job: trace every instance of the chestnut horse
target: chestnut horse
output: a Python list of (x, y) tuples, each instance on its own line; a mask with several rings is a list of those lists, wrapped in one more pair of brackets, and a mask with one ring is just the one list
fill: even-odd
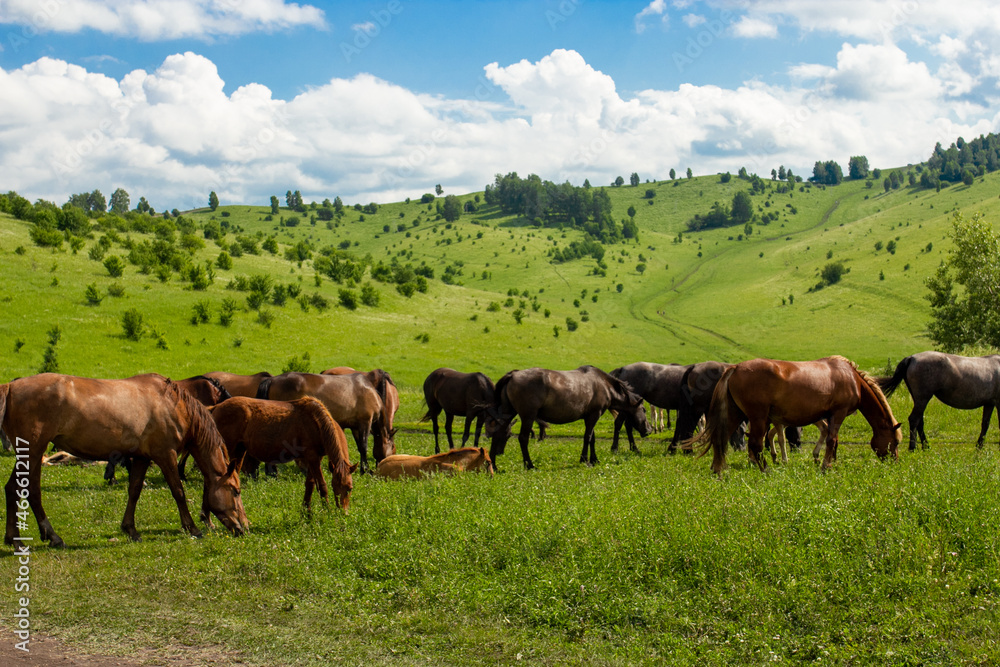
[(750, 428), (748, 448), (749, 459), (763, 471), (768, 465), (762, 455), (764, 438), (770, 422), (792, 426), (802, 426), (826, 419), (829, 425), (823, 469), (827, 469), (836, 457), (839, 429), (848, 415), (860, 410), (874, 431), (870, 445), (880, 459), (890, 455), (898, 459), (898, 446), (901, 440), (900, 427), (875, 379), (860, 371), (854, 363), (841, 356), (833, 356), (814, 361), (794, 362), (759, 359), (745, 361), (726, 370), (717, 383), (706, 420), (706, 428), (697, 440), (704, 445), (702, 456), (712, 449), (714, 454), (711, 470), (719, 475), (726, 466), (726, 449), (731, 435), (743, 420), (749, 420)]
[(455, 448), (452, 436), (452, 426), (455, 415), (464, 416), (464, 432), (461, 444), (464, 448), (469, 438), (472, 422), (476, 422), (474, 444), (478, 447), (487, 407), (495, 403), (495, 386), (491, 379), (482, 373), (464, 373), (448, 368), (438, 368), (430, 373), (424, 381), (423, 388), (427, 411), (420, 421), (432, 420), (435, 443), (435, 453), (440, 453), (439, 440), (438, 415), (444, 410), (445, 416), (445, 432), (450, 450)]
[(484, 447), (467, 447), (436, 454), (432, 456), (398, 455), (389, 456), (380, 461), (376, 468), (375, 475), (391, 479), (398, 479), (402, 477), (420, 478), (427, 474), (439, 472), (450, 474), (461, 471), (478, 471), (485, 469), (491, 476), (493, 472), (492, 462)]
[(244, 397), (235, 397), (209, 409), (219, 431), (227, 445), (229, 456), (237, 472), (241, 470), (244, 458), (248, 454), (263, 463), (286, 463), (294, 460), (304, 464), (306, 470), (305, 491), (303, 505), (308, 511), (314, 487), (318, 487), (322, 499), (327, 502), (327, 485), (322, 472), (322, 456), (327, 455), (335, 499), (343, 511), (347, 511), (353, 484), (351, 476), (358, 464), (351, 466), (346, 438), (342, 430), (319, 400), (308, 397), (289, 402), (264, 400)]
[(379, 369), (372, 370), (367, 373), (343, 366), (329, 369), (322, 371), (321, 375), (351, 375), (357, 373), (363, 373), (372, 385), (378, 387), (381, 377), (385, 379), (384, 389), (382, 417), (390, 436), (394, 438), (395, 431), (393, 424), (394, 418), (400, 404), (398, 390), (388, 373)]
[(155, 462), (161, 469), (177, 504), (183, 528), (196, 537), (201, 535), (190, 514), (176, 465), (178, 452), (190, 450), (204, 476), (203, 504), (235, 535), (241, 535), (247, 525), (240, 494), (239, 477), (229, 469), (225, 444), (205, 408), (175, 383), (160, 375), (148, 374), (120, 380), (101, 380), (46, 373), (0, 385), (0, 424), (17, 444), (17, 461), (5, 488), (7, 518), (5, 542), (12, 545), (19, 535), (17, 509), (26, 510), (29, 504), (37, 520), (41, 537), (55, 547), (66, 546), (50, 524), (41, 503), (40, 473), (42, 456), (50, 442), (80, 458), (102, 461), (121, 451), (133, 461), (129, 471), (129, 499), (120, 528), (134, 541), (141, 540), (135, 527), (134, 512), (150, 462)]
[[(189, 393), (204, 406), (213, 406), (231, 397), (231, 395), (219, 381), (202, 375), (176, 381), (177, 385)], [(109, 460), (105, 468), (104, 479), (110, 484), (115, 484), (115, 468), (118, 463), (122, 463), (127, 469), (130, 465), (128, 459), (120, 456)], [(187, 480), (184, 470), (189, 453), (186, 449), (181, 455), (178, 461), (178, 470), (181, 480)]]
[(650, 433), (642, 397), (633, 392), (628, 384), (593, 366), (582, 366), (573, 371), (558, 371), (536, 368), (508, 372), (496, 385), (496, 402), (497, 422), (501, 425), (493, 433), (490, 454), (495, 466), (497, 456), (502, 454), (511, 434), (510, 425), (516, 415), (522, 422), (518, 438), (525, 468), (534, 469), (528, 450), (529, 435), (534, 421), (540, 418), (550, 423), (563, 424), (583, 419), (585, 426), (580, 463), (597, 464), (594, 428), (601, 415), (609, 408), (623, 414), (643, 438)]
[(373, 436), (374, 442), (373, 453), (376, 464), (386, 456), (395, 453), (395, 446), (385, 416), (385, 404), (386, 388), (391, 380), (386, 372), (377, 369), (369, 373), (356, 373), (348, 375), (326, 375), (307, 373), (291, 372), (262, 380), (257, 398), (288, 401), (311, 396), (321, 401), (341, 427), (351, 429), (360, 455), (360, 467), (362, 474), (368, 470), (367, 445), (369, 435)]

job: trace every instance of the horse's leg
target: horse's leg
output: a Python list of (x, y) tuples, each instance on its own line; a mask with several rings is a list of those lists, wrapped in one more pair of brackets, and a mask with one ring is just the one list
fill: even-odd
[(777, 456), (774, 444), (774, 438), (777, 431), (782, 427), (776, 424), (768, 428), (765, 438), (766, 444), (772, 458), (772, 463), (777, 463)]
[(926, 449), (926, 439), (922, 433), (924, 412), (930, 399), (918, 398), (914, 397), (914, 406), (908, 418), (908, 422), (910, 431), (909, 436), (909, 450), (912, 451), (916, 450), (916, 440), (919, 432), (923, 446)]
[(782, 464), (788, 464), (788, 450), (784, 427), (779, 425), (778, 428), (778, 440), (781, 452), (781, 458)]
[[(627, 420), (625, 423), (626, 434), (628, 438), (630, 445), (630, 451), (637, 453), (639, 453), (638, 447), (636, 446), (633, 432), (634, 430), (631, 424)], [(596, 427), (596, 421), (595, 424)]]
[[(619, 449), (619, 437), (622, 426), (625, 422), (625, 414), (620, 412), (616, 417), (614, 423), (613, 441), (611, 449), (611, 453), (617, 453)], [(582, 457), (580, 462), (584, 462)]]
[[(583, 447), (580, 460), (581, 463), (588, 463), (591, 467), (598, 463), (596, 452), (596, 441), (595, 426), (600, 416), (600, 412), (595, 416), (587, 416), (584, 421), (585, 423), (585, 431), (583, 441)], [(587, 455), (588, 445), (590, 454), (588, 461)], [(628, 425), (626, 427), (628, 432)]]
[(985, 405), (983, 409), (981, 432), (977, 441), (977, 448), (980, 449), (984, 446), (985, 438), (987, 433), (994, 409), (994, 405), (991, 403)]
[(435, 454), (440, 453), (439, 442), (439, 438), (438, 413), (434, 413), (432, 416), (432, 427), (435, 443)]
[(477, 447), (479, 446), (479, 441), (482, 431), (485, 419), (485, 414), (481, 411), (476, 418), (476, 424), (474, 440), (474, 446)]
[(186, 465), (188, 458), (190, 455), (189, 451), (185, 449), (181, 454), (178, 460), (178, 474), (180, 479), (187, 482), (186, 471)]
[(356, 426), (351, 427), (352, 433), (355, 440), (359, 455), (360, 472), (363, 474), (368, 472), (367, 443), (370, 430), (370, 424), (367, 428)]
[(449, 446), (449, 450), (455, 449), (453, 442), (453, 428), (454, 414), (446, 412), (445, 415), (445, 427), (446, 437), (448, 441)]
[(328, 488), (325, 478), (322, 471), (321, 457), (318, 457), (315, 463), (315, 471), (314, 478), (322, 500), (326, 509), (329, 509)]
[(105, 466), (104, 477), (108, 484), (112, 485), (116, 483), (115, 474), (116, 462), (113, 460), (109, 460)]
[(121, 528), (129, 537), (133, 541), (141, 541), (141, 537), (135, 528), (134, 517), (134, 512), (150, 462), (148, 459), (136, 459), (133, 463), (129, 471), (129, 495), (126, 510), (121, 523)]
[[(464, 448), (470, 436), (471, 428), (473, 422), (476, 418), (475, 413), (471, 414), (466, 414), (464, 420), (464, 428), (462, 442), (461, 446)], [(478, 446), (478, 439), (477, 437), (476, 445)]]
[(531, 460), (528, 448), (528, 443), (534, 419), (532, 418), (526, 418), (522, 416), (522, 423), (518, 438), (521, 449), (524, 468), (530, 470), (535, 468)]
[(14, 545), (17, 538), (20, 536), (16, 517), (18, 497), (17, 486), (16, 481), (17, 465), (16, 463), (5, 486), (6, 528), (4, 541), (6, 545)]
[(767, 467), (766, 459), (763, 456), (764, 441), (768, 428), (768, 422), (766, 417), (762, 419), (758, 418), (750, 421), (750, 426), (747, 449), (750, 461), (758, 466), (761, 471), (766, 471)]
[[(194, 537), (201, 537), (202, 533), (197, 527), (188, 508), (183, 485), (179, 478), (176, 462), (176, 452), (168, 451), (166, 456), (156, 462), (161, 469), (177, 505), (179, 511), (182, 527)], [(209, 484), (206, 479), (205, 485)]]
[(666, 419), (665, 424), (665, 428), (668, 429), (672, 428), (671, 421), (671, 410), (668, 408), (664, 408), (664, 411)]
[(847, 415), (840, 413), (832, 415), (827, 421), (826, 442), (825, 454), (821, 469), (825, 472), (837, 458), (837, 449), (839, 442), (839, 429)]

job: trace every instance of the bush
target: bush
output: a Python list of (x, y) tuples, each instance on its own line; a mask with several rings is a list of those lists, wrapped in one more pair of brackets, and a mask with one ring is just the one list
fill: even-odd
[(339, 289), (339, 303), (346, 308), (350, 310), (356, 310), (358, 306), (358, 294), (352, 290), (346, 289)]
[(113, 283), (108, 286), (108, 295), (113, 297), (118, 298), (124, 297), (126, 292), (124, 286), (120, 283)]
[(566, 320), (566, 330), (572, 332), (578, 329), (578, 325), (577, 321), (571, 318), (567, 317)]
[(85, 290), (85, 296), (88, 305), (92, 305), (95, 306), (100, 305), (104, 297), (100, 292), (95, 283), (90, 283)]
[(329, 301), (323, 296), (316, 291), (309, 299), (309, 303), (318, 310), (322, 312), (329, 308)]
[(361, 303), (370, 307), (378, 307), (380, 300), (380, 294), (376, 287), (369, 282), (366, 282), (361, 289)]
[(261, 309), (258, 314), (258, 323), (262, 324), (266, 328), (270, 328), (275, 319), (273, 312), (267, 309)]
[(139, 341), (144, 333), (145, 327), (144, 315), (137, 308), (130, 308), (124, 312), (121, 318), (121, 324), (125, 338), (134, 341)]
[(217, 258), (216, 263), (219, 269), (227, 270), (231, 270), (233, 266), (233, 262), (232, 258), (230, 254), (222, 250)]
[(226, 297), (221, 304), (219, 323), (223, 326), (230, 326), (232, 322), (234, 315), (238, 308), (237, 302), (231, 297)]
[(211, 303), (207, 300), (203, 300), (194, 304), (191, 322), (194, 326), (200, 323), (207, 323), (210, 321), (211, 309)]
[(310, 355), (307, 351), (300, 356), (294, 356), (289, 358), (282, 370), (282, 373), (293, 372), (309, 372)]
[(842, 262), (838, 262), (827, 263), (821, 271), (821, 278), (826, 285), (832, 285), (838, 282), (846, 272), (846, 270)]
[(111, 255), (104, 259), (103, 264), (111, 277), (118, 278), (122, 276), (124, 271), (125, 265), (124, 261), (118, 255)]
[(412, 297), (412, 296), (416, 290), (416, 285), (411, 282), (400, 284), (395, 287), (399, 293), (408, 298)]
[(92, 246), (88, 252), (88, 255), (91, 260), (98, 261), (103, 261), (106, 251), (106, 247), (99, 243), (97, 243)]

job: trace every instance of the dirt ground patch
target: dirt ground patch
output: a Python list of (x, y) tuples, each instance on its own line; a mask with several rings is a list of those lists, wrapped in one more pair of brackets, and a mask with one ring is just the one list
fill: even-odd
[(192, 667), (198, 665), (229, 665), (242, 663), (238, 655), (226, 652), (218, 647), (193, 648), (179, 646), (169, 650), (136, 649), (130, 657), (103, 655), (83, 652), (55, 638), (32, 635), (27, 652), (17, 649), (15, 645), (19, 640), (6, 628), (0, 631), (0, 665), (6, 666), (27, 665), (47, 667), (69, 667), (76, 666), (99, 667), (140, 667), (154, 665), (161, 665), (169, 667)]

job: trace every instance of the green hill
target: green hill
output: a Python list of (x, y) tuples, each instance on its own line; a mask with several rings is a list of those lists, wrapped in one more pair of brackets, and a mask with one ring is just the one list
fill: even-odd
[[(32, 374), (40, 368), (50, 326), (61, 325), (58, 359), (63, 372), (92, 376), (119, 376), (154, 370), (178, 377), (215, 369), (280, 371), (290, 358), (308, 353), (312, 371), (335, 365), (387, 368), (404, 385), (416, 387), (430, 370), (443, 364), (498, 375), (512, 368), (536, 365), (567, 369), (587, 362), (608, 368), (637, 360), (692, 362), (711, 358), (732, 361), (758, 356), (804, 360), (838, 352), (870, 368), (932, 345), (923, 335), (929, 316), (923, 280), (945, 256), (953, 211), (995, 213), (1000, 174), (987, 174), (971, 186), (957, 185), (938, 191), (904, 187), (885, 194), (854, 180), (835, 186), (798, 185), (792, 192), (776, 194), (773, 182), (752, 200), (759, 213), (777, 212), (777, 219), (744, 237), (742, 227), (687, 232), (687, 221), (749, 185), (739, 178), (723, 184), (717, 176), (607, 188), (617, 220), (633, 205), (640, 239), (607, 246), (602, 273), (592, 257), (554, 264), (546, 253), (583, 238), (583, 231), (536, 226), (486, 205), (450, 224), (437, 215), (434, 203), (396, 203), (380, 206), (374, 215), (347, 208), (341, 220), (319, 221), (313, 208), (301, 214), (285, 209), (268, 221), (269, 207), (228, 206), (185, 213), (200, 238), (206, 226), (229, 223), (222, 244), (236, 244), (238, 235), (259, 253), (234, 257), (232, 269), (215, 268), (215, 281), (202, 292), (173, 272), (161, 279), (127, 262), (123, 278), (116, 281), (88, 253), (106, 231), (97, 229), (77, 252), (33, 246), (27, 222), (0, 215), (0, 251), (7, 273), (0, 295), (6, 314), (0, 325), (4, 378)], [(393, 260), (434, 272), (425, 292), (403, 297), (391, 283), (373, 282), (381, 303), (351, 310), (337, 303), (342, 286), (315, 271), (321, 247), (345, 247), (353, 256), (387, 264)], [(283, 306), (264, 305), (265, 317), (246, 307), (247, 292), (226, 289), (236, 278), (269, 275), (274, 284), (292, 284), (326, 310), (288, 299)], [(129, 307), (140, 310), (154, 335), (133, 342), (122, 337), (121, 315)], [(823, 266), (840, 260), (849, 271), (838, 284), (812, 292)], [(107, 253), (128, 257), (127, 245), (155, 239), (154, 233), (122, 232)], [(83, 292), (93, 283), (103, 295), (116, 282), (126, 293), (89, 306)], [(214, 241), (193, 252), (194, 263), (214, 262), (222, 250)], [(285, 251), (304, 241), (312, 247), (312, 260), (288, 261)], [(219, 325), (219, 312), (228, 297), (240, 306), (229, 326)], [(193, 306), (207, 303), (210, 322), (192, 325)], [(277, 255), (258, 248), (269, 235), (277, 238)], [(874, 247), (896, 241), (895, 254)], [(297, 227), (282, 226), (293, 215), (302, 221)], [(569, 332), (567, 318), (579, 324)]]

